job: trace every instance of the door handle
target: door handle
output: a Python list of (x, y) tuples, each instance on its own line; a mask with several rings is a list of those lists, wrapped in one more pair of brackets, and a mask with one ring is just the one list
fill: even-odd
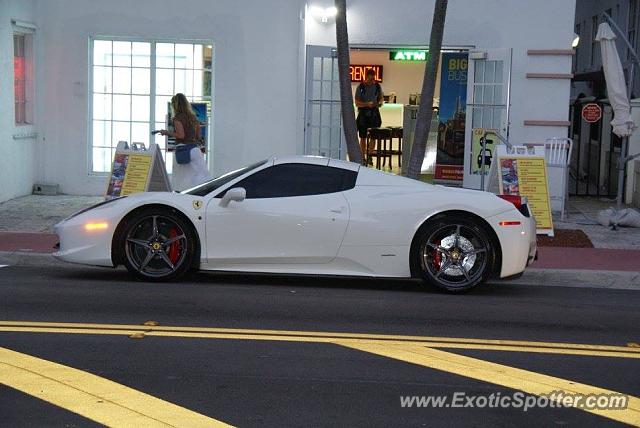
[(342, 213), (343, 211), (343, 207), (339, 207), (337, 208), (333, 208), (329, 210), (330, 212), (335, 213)]

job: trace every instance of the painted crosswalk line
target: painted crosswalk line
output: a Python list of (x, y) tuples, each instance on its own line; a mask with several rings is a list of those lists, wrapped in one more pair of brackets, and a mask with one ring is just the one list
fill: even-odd
[(231, 426), (222, 422), (109, 380), (77, 369), (0, 347), (0, 383), (75, 413), (99, 423), (109, 426), (175, 427), (179, 426), (202, 427), (226, 427)]
[[(618, 392), (530, 371), (430, 348), (412, 345), (391, 345), (338, 343), (346, 347), (450, 373), (514, 389), (538, 396), (549, 395), (560, 390), (567, 394), (597, 395), (604, 394), (620, 394)], [(640, 426), (640, 398), (628, 396), (628, 405), (626, 409), (580, 409), (603, 417), (635, 426)]]

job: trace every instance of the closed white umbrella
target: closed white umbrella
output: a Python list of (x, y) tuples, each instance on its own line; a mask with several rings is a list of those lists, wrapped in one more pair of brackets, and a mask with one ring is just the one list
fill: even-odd
[[(618, 167), (617, 209), (621, 210), (623, 204), (624, 174), (627, 162), (640, 155), (628, 156), (628, 143), (629, 137), (637, 127), (631, 119), (629, 97), (631, 90), (627, 88), (622, 67), (615, 43), (616, 36), (608, 23), (601, 23), (595, 39), (600, 43), (601, 48), (603, 68), (606, 82), (609, 101), (614, 112), (614, 118), (611, 122), (614, 133), (622, 138), (622, 143)], [(605, 17), (616, 29), (629, 49), (634, 62), (630, 68), (630, 85), (633, 86), (633, 73), (635, 64), (640, 65), (640, 61), (634, 49), (614, 21), (605, 13)], [(614, 222), (613, 227), (617, 226)]]
[(609, 101), (614, 112), (614, 119), (610, 122), (613, 128), (613, 132), (620, 137), (627, 137), (631, 135), (636, 128), (636, 126), (631, 118), (629, 99), (622, 66), (616, 46), (615, 42), (616, 36), (607, 22), (599, 25), (596, 39), (600, 44), (603, 68), (606, 82), (608, 97)]

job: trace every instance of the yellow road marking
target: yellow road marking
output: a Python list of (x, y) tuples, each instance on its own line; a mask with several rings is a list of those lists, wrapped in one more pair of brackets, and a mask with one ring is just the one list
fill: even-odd
[(156, 427), (179, 426), (208, 427), (229, 427), (227, 424), (117, 383), (83, 371), (0, 347), (0, 383), (68, 410), (99, 423), (111, 426), (142, 426)]
[[(212, 339), (281, 341), (307, 343), (331, 343), (472, 378), (538, 395), (548, 394), (559, 389), (568, 393), (597, 394), (614, 392), (592, 386), (450, 353), (431, 348), (472, 349), (520, 352), (528, 352), (605, 357), (640, 358), (640, 349), (621, 346), (480, 339), (344, 333), (190, 327), (142, 325), (28, 322), (20, 321), (0, 321), (0, 332), (15, 332), (104, 335), (119, 335), (133, 337), (174, 337)], [(640, 426), (640, 398), (630, 397), (628, 410), (585, 410), (605, 417)]]
[(433, 348), (474, 349), (517, 352), (524, 352), (605, 357), (640, 358), (640, 348), (620, 346), (561, 343), (532, 341), (492, 340), (469, 338), (461, 338), (345, 333), (242, 329), (164, 326), (105, 324), (33, 322), (11, 321), (0, 321), (0, 332), (23, 332), (46, 333), (123, 335), (134, 337), (160, 336), (165, 337), (184, 337), (210, 339), (259, 340), (325, 343), (332, 343), (336, 340), (342, 340), (390, 343), (399, 343), (428, 346)]
[[(402, 345), (396, 344), (390, 345), (341, 343), (337, 342), (342, 346), (450, 373), (518, 390), (539, 396), (552, 393), (556, 391), (563, 391), (567, 394), (620, 394), (613, 391), (589, 385), (499, 364), (429, 348), (411, 345)], [(613, 410), (579, 409), (611, 419), (640, 427), (640, 398), (629, 396), (628, 409)]]

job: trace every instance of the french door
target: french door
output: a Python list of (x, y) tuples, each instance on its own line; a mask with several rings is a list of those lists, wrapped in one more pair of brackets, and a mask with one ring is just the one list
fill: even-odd
[(321, 46), (307, 46), (306, 59), (305, 112), (305, 154), (323, 156), (339, 159), (345, 159), (346, 153), (341, 122), (341, 111), (337, 53), (336, 48)]
[[(473, 167), (473, 129), (494, 129), (506, 138), (508, 137), (510, 98), (511, 70), (511, 49), (504, 48), (481, 51), (470, 51), (469, 56), (466, 114), (465, 147), (464, 172), (463, 184), (465, 188), (479, 189), (481, 184), (480, 174)], [(490, 168), (486, 168), (487, 174)]]

